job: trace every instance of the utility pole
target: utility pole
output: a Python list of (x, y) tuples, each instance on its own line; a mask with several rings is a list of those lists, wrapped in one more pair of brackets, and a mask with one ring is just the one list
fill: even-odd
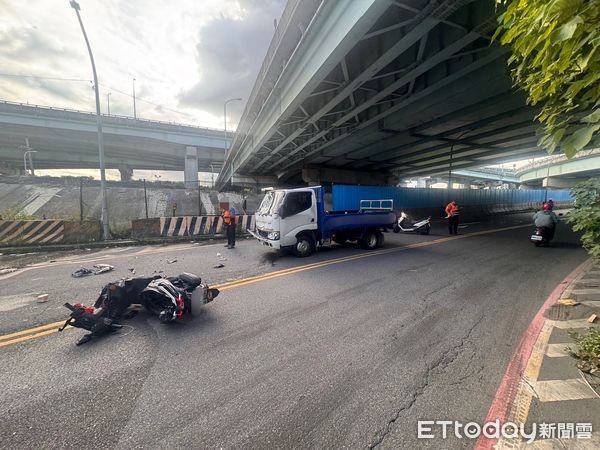
[(108, 213), (106, 193), (106, 181), (103, 138), (102, 127), (102, 120), (100, 106), (99, 86), (95, 64), (92, 51), (80, 14), (80, 6), (76, 0), (70, 0), (70, 6), (75, 10), (88, 51), (92, 67), (94, 84), (97, 124), (98, 143), (101, 189), (101, 218), (103, 234), (103, 239), (106, 240), (110, 239), (110, 235)]
[(81, 176), (79, 180), (80, 181), (79, 192), (80, 213), (80, 222), (84, 221), (83, 220), (83, 179)]
[(133, 115), (135, 120), (137, 118), (136, 109), (136, 98), (135, 83), (136, 79), (134, 77), (133, 80)]
[(146, 188), (146, 179), (143, 179), (144, 194), (145, 206), (145, 214), (147, 220), (149, 216), (148, 211), (147, 191)]

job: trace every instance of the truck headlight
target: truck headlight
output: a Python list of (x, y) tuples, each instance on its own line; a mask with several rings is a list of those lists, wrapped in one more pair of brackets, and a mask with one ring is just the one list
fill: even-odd
[(280, 238), (280, 232), (276, 231), (273, 231), (268, 233), (267, 238), (271, 240), (279, 240)]

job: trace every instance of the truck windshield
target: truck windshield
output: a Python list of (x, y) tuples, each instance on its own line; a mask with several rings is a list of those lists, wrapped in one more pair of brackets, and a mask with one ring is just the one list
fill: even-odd
[(277, 211), (282, 201), (284, 196), (284, 192), (280, 191), (269, 191), (265, 196), (260, 205), (257, 211), (260, 214), (266, 215), (267, 214), (272, 214)]

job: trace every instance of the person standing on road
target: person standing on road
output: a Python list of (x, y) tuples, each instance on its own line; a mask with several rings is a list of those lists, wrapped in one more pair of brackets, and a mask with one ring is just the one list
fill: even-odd
[(228, 242), (226, 246), (229, 249), (235, 248), (235, 238), (237, 221), (236, 218), (236, 213), (235, 208), (232, 207), (224, 211), (223, 216), (224, 222), (226, 229), (227, 238)]
[(445, 210), (448, 221), (449, 230), (449, 234), (453, 234), (457, 235), (458, 233), (459, 217), (459, 213), (460, 209), (455, 201), (453, 200), (446, 206)]

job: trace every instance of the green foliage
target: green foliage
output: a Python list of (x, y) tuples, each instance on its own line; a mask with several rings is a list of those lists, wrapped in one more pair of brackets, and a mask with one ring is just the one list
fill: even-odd
[(593, 258), (600, 263), (600, 178), (596, 177), (576, 185), (572, 190), (572, 195), (576, 198), (576, 203), (574, 208), (568, 215), (566, 220), (573, 225), (573, 230), (583, 232), (581, 240), (584, 246)]
[(35, 220), (35, 217), (27, 213), (23, 209), (16, 207), (10, 208), (5, 209), (0, 212), (0, 216), (1, 220)]
[(569, 348), (570, 354), (575, 357), (581, 360), (586, 372), (594, 373), (600, 370), (600, 328), (594, 328), (589, 329), (585, 334), (581, 334), (574, 332), (569, 333), (574, 340), (577, 346), (576, 352)]
[(542, 108), (537, 118), (543, 126), (540, 132), (541, 137), (538, 144), (552, 154), (559, 147), (569, 158), (598, 139), (600, 121), (600, 0), (495, 0), (506, 7), (499, 19), (499, 25), (494, 36), (504, 45), (510, 45), (512, 50), (509, 62), (514, 83), (527, 92), (529, 104), (541, 104)]

